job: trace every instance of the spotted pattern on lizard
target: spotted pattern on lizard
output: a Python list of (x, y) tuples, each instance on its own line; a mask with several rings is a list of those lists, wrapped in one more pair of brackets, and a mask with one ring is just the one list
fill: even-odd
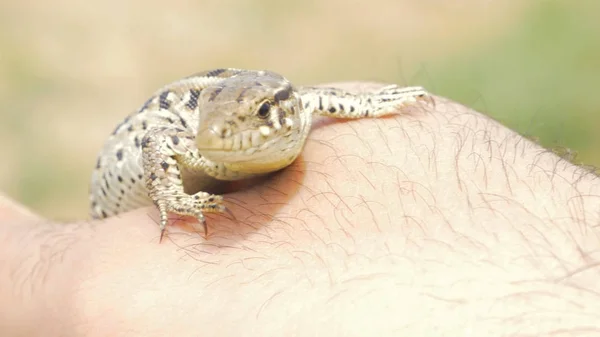
[[(137, 208), (154, 204), (159, 209), (161, 238), (167, 226), (169, 213), (194, 216), (206, 228), (204, 212), (224, 212), (223, 197), (202, 191), (203, 182), (218, 180), (237, 180), (277, 171), (291, 164), (301, 152), (310, 130), (313, 114), (341, 118), (377, 117), (397, 112), (400, 107), (430, 98), (422, 87), (402, 87), (390, 85), (371, 92), (353, 93), (336, 88), (316, 87), (296, 87), (284, 77), (274, 72), (236, 69), (229, 68), (211, 70), (193, 75), (167, 85), (159, 90), (136, 111), (127, 116), (113, 131), (101, 151), (92, 175), (90, 191), (91, 214), (92, 218), (104, 218)], [(195, 188), (188, 189), (183, 177), (195, 180)]]

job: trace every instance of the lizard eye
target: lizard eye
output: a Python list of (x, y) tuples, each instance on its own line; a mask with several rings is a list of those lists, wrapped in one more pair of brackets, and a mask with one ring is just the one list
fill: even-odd
[(261, 118), (265, 119), (265, 118), (269, 117), (270, 113), (271, 105), (269, 102), (265, 102), (260, 105), (260, 106), (257, 113), (258, 117)]

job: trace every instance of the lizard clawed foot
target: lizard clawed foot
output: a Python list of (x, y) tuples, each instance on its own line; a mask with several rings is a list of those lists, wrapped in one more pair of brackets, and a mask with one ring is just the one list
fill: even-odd
[(379, 106), (383, 107), (389, 103), (389, 105), (404, 105), (417, 102), (417, 101), (427, 99), (430, 95), (424, 88), (419, 86), (407, 87), (401, 87), (397, 85), (389, 85), (380, 89), (374, 93), (374, 99)]
[(223, 197), (219, 195), (212, 195), (205, 192), (199, 192), (193, 195), (182, 194), (176, 197), (171, 197), (167, 199), (162, 199), (155, 202), (159, 209), (160, 215), (160, 227), (161, 233), (160, 242), (164, 236), (168, 222), (168, 213), (172, 213), (182, 215), (194, 216), (203, 227), (204, 229), (204, 236), (207, 237), (208, 231), (204, 214), (206, 212), (211, 212), (215, 213), (228, 212), (227, 208), (222, 204), (223, 200)]
[(361, 117), (378, 117), (396, 112), (399, 108), (413, 104), (419, 101), (431, 101), (431, 95), (422, 87), (417, 86), (413, 87), (401, 87), (397, 85), (389, 85), (372, 92), (366, 94), (365, 100), (371, 108), (365, 109)]

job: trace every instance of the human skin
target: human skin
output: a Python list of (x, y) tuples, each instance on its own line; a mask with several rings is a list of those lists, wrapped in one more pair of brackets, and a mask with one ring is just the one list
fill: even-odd
[[(442, 98), (436, 98), (436, 105), (403, 109), (399, 115), (379, 119), (317, 122), (302, 155), (292, 166), (254, 185), (225, 195), (232, 216), (208, 214), (209, 238), (203, 239), (202, 230), (180, 220), (169, 226), (167, 237), (159, 244), (158, 213), (153, 206), (101, 221), (54, 225), (4, 197), (0, 209), (0, 336), (318, 336), (596, 336), (600, 334), (600, 241), (598, 236), (600, 183), (594, 174), (571, 164), (481, 114)], [(341, 84), (355, 89), (363, 84)]]

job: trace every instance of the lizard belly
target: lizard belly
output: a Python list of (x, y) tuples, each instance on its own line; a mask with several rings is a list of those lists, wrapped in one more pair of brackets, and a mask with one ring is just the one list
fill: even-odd
[(146, 186), (141, 159), (141, 149), (135, 145), (133, 141), (124, 141), (120, 147), (115, 147), (112, 141), (106, 143), (107, 148), (113, 149), (110, 153), (115, 153), (112, 155), (104, 156), (98, 160), (97, 168), (92, 175), (92, 181), (90, 191), (90, 197), (91, 207), (90, 211), (92, 218), (103, 218), (142, 207), (154, 204), (148, 195), (148, 190)]

